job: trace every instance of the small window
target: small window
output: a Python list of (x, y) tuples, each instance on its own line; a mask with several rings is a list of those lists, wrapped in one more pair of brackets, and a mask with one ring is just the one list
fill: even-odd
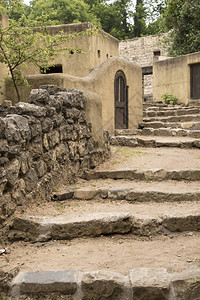
[(157, 51), (152, 52), (154, 53), (154, 56), (160, 56), (161, 54), (161, 52), (159, 50)]
[(109, 56), (109, 54), (106, 54), (107, 59)]
[(62, 66), (63, 65), (57, 65), (49, 67), (46, 71), (44, 67), (43, 69), (41, 66), (40, 70), (42, 74), (58, 73), (63, 73)]
[(100, 50), (98, 50), (98, 58), (100, 58)]

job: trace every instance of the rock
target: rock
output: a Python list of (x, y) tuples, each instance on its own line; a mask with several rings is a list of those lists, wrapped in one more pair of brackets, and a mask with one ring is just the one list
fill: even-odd
[(17, 180), (18, 180), (20, 168), (20, 163), (18, 159), (14, 159), (8, 163), (6, 167), (6, 178), (8, 182), (11, 186), (14, 186)]
[(15, 106), (18, 113), (22, 115), (26, 115), (33, 116), (37, 118), (41, 117), (45, 117), (47, 113), (47, 112), (46, 108), (42, 107), (33, 104), (22, 102), (20, 102), (15, 105)]
[(199, 299), (200, 291), (200, 269), (196, 269), (196, 270), (181, 272), (183, 273), (172, 274), (170, 279), (173, 292), (173, 297), (175, 297), (171, 299), (176, 299), (185, 300), (194, 299), (198, 300)]
[(81, 288), (83, 296), (82, 295), (82, 300), (86, 300), (90, 299), (97, 300), (103, 299), (102, 300), (110, 299), (108, 300), (127, 300), (132, 299), (131, 294), (130, 284), (128, 279), (129, 278), (116, 273), (105, 271), (95, 271), (97, 272), (84, 273), (81, 279)]
[(9, 115), (5, 120), (5, 136), (8, 141), (16, 142), (20, 142), (22, 140), (30, 140), (31, 134), (29, 126), (28, 121), (26, 118), (19, 115), (13, 114), (14, 115)]
[(27, 173), (25, 178), (24, 178), (26, 186), (26, 192), (30, 192), (34, 191), (35, 188), (38, 182), (38, 177), (36, 171), (32, 168), (31, 168), (28, 173)]
[(6, 139), (0, 139), (0, 152), (2, 153), (7, 152), (9, 148), (8, 143)]
[(55, 130), (53, 131), (52, 131), (49, 133), (47, 135), (49, 147), (52, 148), (56, 146), (54, 145), (58, 145), (60, 141), (59, 136), (59, 132)]
[(89, 200), (93, 199), (97, 196), (98, 192), (99, 191), (95, 190), (88, 189), (86, 190), (75, 190), (74, 193), (74, 199), (81, 200)]
[(40, 105), (38, 106), (49, 105), (51, 103), (50, 98), (50, 96), (47, 90), (41, 89), (32, 89), (29, 97), (29, 101), (31, 104)]
[(41, 272), (20, 272), (15, 278), (12, 283), (12, 292), (14, 292), (18, 286), (20, 295), (32, 295), (39, 294), (43, 293), (48, 295), (52, 293), (57, 292), (61, 293), (65, 295), (71, 295), (75, 293), (77, 289), (77, 271), (45, 271)]
[(132, 269), (130, 272), (130, 278), (133, 294), (133, 299), (157, 300), (164, 300), (169, 299), (170, 289), (170, 277), (166, 269), (162, 269), (156, 268), (158, 269), (148, 268), (140, 268), (136, 269)]
[(62, 193), (54, 193), (52, 197), (51, 198), (52, 201), (61, 201), (65, 200), (72, 199), (74, 195), (74, 190), (69, 190)]

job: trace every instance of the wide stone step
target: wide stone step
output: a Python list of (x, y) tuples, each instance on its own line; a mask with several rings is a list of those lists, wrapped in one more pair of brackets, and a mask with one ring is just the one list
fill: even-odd
[[(158, 128), (156, 129), (163, 128), (179, 129), (192, 130), (200, 130), (200, 122), (192, 122), (194, 121), (188, 122), (181, 122), (183, 123), (177, 122), (160, 122), (154, 121), (152, 122), (143, 122), (139, 124), (139, 128), (147, 128), (145, 127), (152, 128)], [(125, 129), (123, 130), (117, 130), (115, 135), (122, 135), (123, 131), (125, 136), (127, 131), (127, 136), (129, 131), (131, 132), (131, 130), (129, 129)], [(137, 132), (137, 130), (132, 130), (132, 132)]]
[(140, 135), (157, 136), (170, 136), (185, 137), (189, 137), (199, 139), (200, 137), (200, 130), (192, 130), (180, 129), (162, 128), (150, 128), (150, 126), (138, 131), (139, 136)]
[(165, 147), (169, 147), (188, 148), (200, 148), (200, 141), (197, 139), (192, 138), (188, 137), (165, 137), (157, 136), (153, 137), (149, 136), (137, 136), (137, 135), (133, 137), (131, 136), (115, 136), (111, 137), (111, 145), (119, 146), (136, 147)]
[(159, 108), (168, 107), (168, 105), (163, 103), (164, 102), (143, 102), (143, 108), (148, 108), (155, 107)]
[(153, 117), (163, 117), (174, 116), (191, 115), (199, 114), (200, 112), (200, 107), (193, 108), (189, 107), (190, 108), (174, 108), (168, 109), (164, 108), (163, 110), (151, 109), (150, 108), (145, 110), (144, 109), (143, 116), (148, 118)]
[(197, 267), (192, 271), (189, 270), (175, 273), (169, 272), (164, 268), (144, 268), (138, 268), (130, 269), (126, 276), (119, 273), (113, 272), (106, 270), (101, 270), (86, 272), (81, 272), (68, 270), (64, 271), (23, 272), (20, 272), (14, 279), (11, 286), (11, 293), (12, 300), (33, 299), (45, 299), (52, 300), (65, 299), (71, 300), (80, 299), (87, 300), (92, 299), (96, 300), (101, 299), (126, 300), (142, 299), (155, 300), (153, 299), (166, 300), (172, 300), (181, 299), (186, 300), (199, 298), (200, 275), (200, 271)]
[(150, 106), (147, 107), (143, 106), (143, 110), (146, 111), (168, 111), (166, 110), (172, 111), (176, 111), (181, 110), (185, 111), (193, 109), (199, 109), (199, 106), (196, 105), (184, 106), (184, 104), (181, 104), (177, 105), (173, 105), (157, 106), (154, 105)]
[(175, 170), (166, 170), (158, 168), (142, 170), (140, 169), (136, 169), (124, 168), (126, 169), (108, 170), (92, 171), (86, 172), (85, 171), (81, 178), (88, 180), (107, 179), (111, 179), (118, 180), (116, 179), (133, 180), (156, 181), (171, 180), (175, 180), (180, 181), (184, 180), (191, 181), (196, 181), (200, 180), (200, 169)]
[(143, 122), (150, 122), (154, 121), (165, 122), (187, 122), (196, 121), (200, 121), (200, 115), (198, 114), (194, 114), (192, 115), (186, 115), (176, 116), (160, 117), (153, 117), (143, 118)]
[[(109, 212), (109, 206), (105, 203), (100, 203), (99, 206), (97, 202), (92, 204), (96, 206), (95, 209), (91, 204), (91, 209), (99, 212), (91, 214), (85, 214), (82, 212), (81, 216), (74, 213), (74, 217), (67, 214), (55, 217), (51, 216), (42, 216), (38, 217), (32, 216), (26, 216), (16, 217), (13, 222), (10, 237), (13, 240), (21, 239), (27, 241), (42, 242), (52, 240), (69, 240), (82, 237), (93, 237), (114, 234), (130, 234), (144, 236), (149, 236), (161, 234), (168, 232), (173, 232), (196, 231), (200, 230), (200, 203), (196, 202), (192, 204), (182, 203), (178, 206), (175, 204), (159, 206), (158, 205), (144, 204), (143, 206), (144, 212), (141, 207), (134, 207), (135, 205), (130, 206), (130, 204), (126, 203), (120, 207), (113, 205), (110, 212), (104, 213), (98, 211), (104, 209)], [(84, 203), (81, 208), (84, 212)], [(129, 213), (125, 211), (129, 209)]]
[[(144, 203), (149, 202), (163, 202), (200, 201), (200, 188), (199, 181), (190, 181), (189, 176), (187, 181), (177, 181), (173, 180), (163, 181), (150, 181), (151, 176), (159, 176), (159, 171), (157, 174), (149, 173), (149, 178), (146, 172), (145, 181), (141, 181), (119, 180), (114, 180), (106, 178), (107, 179), (90, 180), (90, 182), (84, 180), (80, 181), (69, 190), (68, 188), (63, 188), (57, 192), (52, 195), (52, 201), (61, 201), (69, 199), (78, 200), (93, 200), (95, 199), (100, 201), (104, 199), (111, 200), (124, 200), (132, 202)], [(140, 172), (138, 175), (142, 175)]]

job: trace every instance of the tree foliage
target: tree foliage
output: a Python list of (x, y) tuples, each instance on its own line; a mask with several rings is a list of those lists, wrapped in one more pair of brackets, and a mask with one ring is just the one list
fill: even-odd
[(199, 19), (200, 13), (200, 0), (170, 0), (167, 5), (167, 9), (164, 15), (166, 27), (171, 30), (169, 41), (169, 54), (173, 56), (182, 55), (195, 52), (200, 51), (200, 17)]
[[(20, 68), (22, 66), (26, 67), (28, 63), (31, 63), (40, 68), (40, 67), (47, 68), (52, 65), (54, 58), (62, 53), (64, 54), (68, 51), (72, 50), (71, 48), (66, 46), (66, 43), (80, 35), (87, 34), (82, 32), (76, 34), (66, 35), (62, 32), (53, 36), (49, 34), (46, 25), (46, 18), (44, 14), (39, 18), (33, 21), (28, 20), (24, 14), (18, 21), (11, 19), (8, 27), (4, 28), (0, 27), (0, 63), (6, 64), (12, 79), (13, 84), (19, 101), (20, 99), (18, 88), (21, 84), (28, 84)], [(80, 49), (72, 49), (75, 51), (80, 52)], [(35, 26), (39, 26), (38, 30)]]
[(31, 10), (28, 16), (29, 19), (32, 20), (39, 16), (43, 13), (50, 15), (49, 20), (53, 25), (60, 24), (64, 24), (84, 22), (90, 22), (96, 25), (101, 25), (96, 15), (91, 12), (89, 4), (86, 3), (82, 0), (72, 0), (74, 1), (68, 0), (33, 0), (30, 5)]
[(147, 30), (146, 21), (145, 23), (146, 17), (146, 7), (144, 5), (144, 1), (142, 0), (137, 0), (136, 5), (136, 11), (134, 15), (134, 33), (135, 37), (139, 37), (145, 34)]

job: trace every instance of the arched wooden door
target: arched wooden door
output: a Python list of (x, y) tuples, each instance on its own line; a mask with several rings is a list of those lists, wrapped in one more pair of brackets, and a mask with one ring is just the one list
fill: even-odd
[(114, 87), (115, 107), (115, 128), (118, 129), (124, 129), (128, 128), (128, 86), (127, 86), (125, 74), (121, 71), (117, 71), (116, 75), (115, 76)]

